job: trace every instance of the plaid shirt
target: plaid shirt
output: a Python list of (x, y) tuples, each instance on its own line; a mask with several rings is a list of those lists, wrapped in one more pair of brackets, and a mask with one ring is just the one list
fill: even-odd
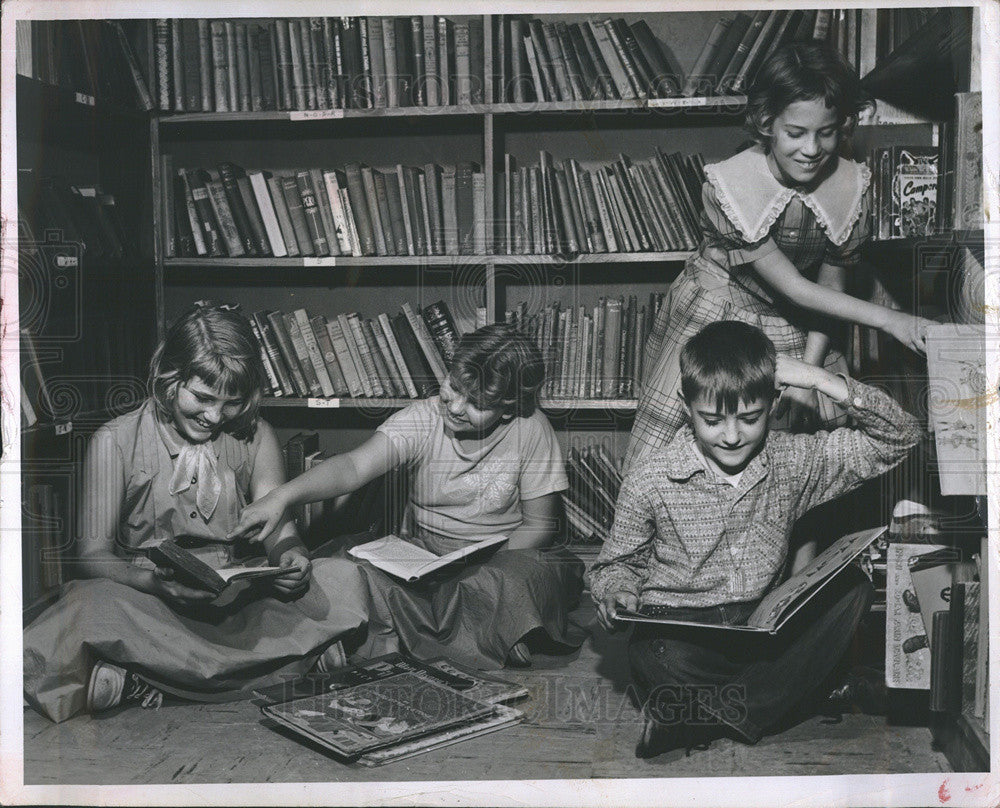
[(590, 588), (596, 602), (617, 591), (638, 595), (642, 604), (701, 607), (758, 599), (780, 580), (785, 567), (790, 533), (795, 520), (811, 508), (838, 496), (897, 465), (921, 436), (917, 421), (883, 392), (848, 378), (849, 395), (845, 405), (859, 428), (843, 428), (811, 435), (771, 432), (761, 452), (749, 463), (736, 487), (709, 472), (695, 446), (691, 427), (684, 427), (665, 448), (644, 457), (629, 471), (619, 492), (613, 528), (590, 575)]

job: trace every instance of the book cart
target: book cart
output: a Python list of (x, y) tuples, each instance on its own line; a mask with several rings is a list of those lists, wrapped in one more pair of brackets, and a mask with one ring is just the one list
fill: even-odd
[[(534, 165), (543, 177), (588, 172), (595, 185), (600, 172), (682, 156), (672, 189), (679, 200), (685, 181), (696, 180), (689, 198), (698, 207), (697, 166), (727, 158), (746, 139), (740, 83), (642, 95), (609, 90), (603, 99), (583, 99), (557, 64), (521, 63), (510, 45), (518, 30), (503, 15), (422, 17), (423, 32), (458, 30), (469, 83), (434, 92), (395, 86), (396, 99), (378, 99), (378, 84), (340, 88), (351, 100), (321, 108), (301, 76), (283, 108), (253, 110), (254, 102), (223, 105), (186, 101), (179, 87), (195, 87), (191, 66), (179, 49), (200, 42), (196, 20), (137, 22), (136, 48), (151, 96), (149, 113), (126, 113), (99, 103), (92, 108), (68, 92), (66, 120), (79, 115), (129, 129), (115, 147), (116, 168), (142, 180), (119, 187), (99, 176), (129, 206), (128, 229), (140, 247), (129, 263), (126, 301), (104, 294), (108, 311), (127, 315), (140, 327), (162, 329), (194, 299), (238, 303), (246, 313), (300, 311), (334, 320), (355, 311), (368, 320), (397, 317), (405, 303), (418, 314), (443, 300), (460, 333), (485, 322), (514, 321), (532, 333), (553, 308), (577, 337), (621, 301), (614, 315), (632, 324), (614, 348), (620, 363), (594, 370), (597, 348), (569, 356), (572, 339), (563, 337), (541, 402), (569, 456), (571, 482), (584, 488), (566, 532), (572, 544), (592, 558), (604, 537), (617, 488), (615, 477), (598, 467), (593, 474), (603, 492), (587, 481), (589, 453), (620, 459), (634, 418), (640, 349), (658, 303), (695, 245), (681, 217), (658, 209), (660, 236), (620, 217), (619, 244), (587, 242), (555, 227), (551, 241), (530, 226), (544, 214), (537, 208), (508, 216), (516, 197), (512, 174), (528, 185)], [(222, 165), (288, 178), (309, 170), (314, 183), (328, 170), (344, 175), (348, 166), (374, 169), (387, 185), (385, 215), (397, 177), (406, 229), (382, 221), (382, 242), (363, 254), (254, 256), (224, 246), (216, 256), (178, 248), (176, 179)], [(981, 248), (982, 231), (973, 225), (961, 230), (945, 215), (927, 237), (876, 239), (866, 254), (873, 293), (930, 316), (947, 313), (968, 293), (961, 254)], [(356, 447), (378, 423), (414, 396), (394, 394), (334, 395), (283, 391), (264, 399), (264, 415), (290, 445), (303, 431), (319, 433), (318, 445), (328, 454)], [(465, 199), (479, 210), (454, 212), (459, 244), (436, 249), (433, 233), (421, 249), (419, 229), (406, 211), (407, 182), (426, 189), (430, 177), (403, 177), (407, 169), (454, 166), (458, 185), (464, 165), (478, 185)], [(734, 12), (638, 12), (613, 16), (631, 27), (641, 22), (660, 44), (672, 73), (685, 77), (697, 63), (707, 41), (724, 35)], [(935, 149), (954, 136), (953, 107), (909, 114), (883, 101), (877, 115), (860, 126), (850, 142), (856, 160), (897, 145)], [(876, 11), (843, 14), (837, 42), (850, 49), (862, 74), (893, 66), (882, 54), (920, 45), (928, 30), (945, 25), (967, 39), (972, 28), (959, 10), (894, 32), (895, 42), (875, 41)], [(889, 385), (912, 411), (926, 380), (920, 367), (882, 339), (856, 331), (843, 340), (855, 376)], [(75, 429), (72, 449), (28, 447), (25, 453), (36, 467), (58, 457), (72, 485), (85, 435)], [(240, 23), (252, 49), (254, 25), (275, 20), (204, 21), (210, 39), (218, 22), (238, 57)], [(520, 36), (530, 38), (533, 23), (584, 28), (596, 15), (524, 16)], [(35, 81), (18, 79), (19, 113), (55, 91)], [(105, 366), (140, 379), (151, 348), (132, 342), (135, 357)], [(372, 18), (399, 36), (414, 35), (412, 56), (419, 66), (415, 18)], [(956, 49), (966, 64), (951, 92), (969, 89), (968, 47)], [(22, 158), (24, 167), (51, 170), (42, 154)], [(82, 413), (98, 423), (130, 407)], [(202, 71), (198, 78), (202, 92), (219, 77)], [(634, 183), (655, 189), (655, 176), (647, 174)], [(888, 521), (888, 502), (871, 523)], [(638, 214), (643, 199), (636, 190), (631, 212)], [(620, 213), (627, 214), (630, 201), (619, 197)], [(573, 213), (549, 213), (564, 224)], [(905, 84), (907, 75), (890, 73), (890, 80)], [(25, 525), (34, 524), (26, 499)]]

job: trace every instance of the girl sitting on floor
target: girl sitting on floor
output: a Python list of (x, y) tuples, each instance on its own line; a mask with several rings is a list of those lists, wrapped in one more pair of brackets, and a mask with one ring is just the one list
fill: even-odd
[(310, 561), (290, 519), (280, 518), (263, 546), (270, 562), (286, 571), (267, 581), (231, 583), (219, 597), (175, 580), (170, 570), (155, 567), (142, 552), (165, 539), (185, 535), (197, 556), (217, 569), (233, 561), (234, 544), (228, 537), (245, 507), (284, 482), (284, 464), (274, 431), (257, 415), (264, 375), (259, 349), (247, 321), (234, 308), (197, 303), (176, 320), (150, 361), (149, 398), (137, 409), (100, 427), (91, 439), (85, 462), (77, 567), (82, 579), (66, 584), (59, 600), (26, 629), (24, 637), (24, 689), (30, 705), (57, 722), (84, 711), (99, 711), (131, 699), (156, 707), (165, 692), (196, 700), (222, 701), (309, 670), (319, 660), (344, 661), (339, 638), (365, 625), (365, 586), (354, 566), (341, 559)]
[(582, 562), (564, 551), (545, 551), (556, 535), (560, 492), (569, 486), (553, 427), (536, 407), (537, 392), (545, 377), (539, 350), (514, 328), (498, 323), (464, 336), (456, 350), (449, 375), (438, 396), (412, 404), (389, 418), (362, 446), (328, 460), (273, 491), (244, 511), (234, 535), (270, 536), (292, 505), (323, 500), (347, 493), (401, 465), (409, 468), (410, 486), (406, 523), (400, 532), (413, 543), (441, 555), (485, 536), (507, 536), (507, 543), (485, 561), (467, 561), (426, 582), (402, 583), (364, 562), (360, 566), (372, 596), (370, 634), (361, 654), (368, 657), (402, 648), (420, 658), (444, 655), (483, 669), (530, 664), (529, 641), (536, 639), (577, 648), (584, 635), (566, 616), (582, 592)]

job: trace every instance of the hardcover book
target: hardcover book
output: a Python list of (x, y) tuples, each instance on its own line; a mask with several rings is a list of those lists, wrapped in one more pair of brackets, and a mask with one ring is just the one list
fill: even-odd
[(365, 560), (382, 570), (407, 582), (415, 582), (437, 571), (460, 561), (474, 554), (502, 544), (508, 539), (504, 536), (497, 536), (469, 541), (467, 545), (444, 555), (439, 556), (417, 545), (393, 535), (387, 536), (349, 549), (348, 554), (354, 558)]
[(169, 539), (149, 548), (148, 557), (159, 566), (168, 567), (183, 581), (219, 595), (233, 580), (240, 580), (277, 577), (284, 572), (280, 567), (261, 565), (237, 565), (221, 568), (214, 568), (186, 549), (176, 539)]

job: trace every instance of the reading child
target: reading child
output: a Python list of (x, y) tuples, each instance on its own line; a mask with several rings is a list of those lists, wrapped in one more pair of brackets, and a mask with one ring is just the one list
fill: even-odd
[(285, 481), (281, 452), (272, 428), (257, 416), (265, 370), (249, 324), (234, 308), (197, 303), (179, 317), (156, 350), (150, 363), (149, 398), (137, 409), (102, 425), (91, 438), (85, 462), (76, 566), (82, 579), (66, 584), (59, 600), (26, 629), (24, 637), (24, 688), (28, 701), (47, 717), (59, 722), (83, 711), (100, 711), (134, 698), (151, 707), (162, 701), (162, 691), (198, 700), (220, 701), (307, 671), (327, 649), (337, 648), (340, 638), (366, 621), (364, 585), (352, 564), (335, 558), (311, 563), (291, 521), (283, 518), (264, 545), (269, 562), (285, 572), (266, 581), (230, 584), (220, 597), (177, 580), (169, 569), (153, 567), (142, 551), (163, 540), (186, 535), (195, 555), (217, 569), (232, 562), (235, 548), (228, 537), (246, 506)]
[(562, 646), (580, 646), (584, 635), (566, 617), (582, 591), (582, 563), (563, 550), (546, 552), (556, 535), (560, 492), (569, 485), (552, 425), (537, 408), (537, 393), (545, 377), (539, 350), (514, 328), (498, 323), (466, 335), (457, 347), (448, 377), (437, 396), (414, 403), (386, 420), (367, 442), (346, 454), (335, 456), (274, 491), (244, 511), (236, 533), (269, 535), (289, 506), (347, 494), (396, 467), (408, 468), (410, 485), (407, 519), (400, 533), (411, 542), (439, 555), (458, 549), (476, 538), (507, 536), (506, 545), (484, 562), (466, 562), (426, 582), (402, 583), (368, 564), (361, 565), (373, 599), (369, 641), (360, 654), (373, 655), (403, 648), (420, 658), (443, 655), (482, 669), (531, 664), (529, 640), (544, 639)]
[[(626, 470), (647, 452), (665, 446), (683, 422), (683, 406), (677, 395), (679, 380), (678, 358), (685, 341), (709, 323), (733, 319), (757, 326), (770, 337), (779, 354), (793, 356), (809, 364), (847, 372), (842, 354), (830, 348), (824, 322), (827, 317), (864, 325), (886, 332), (912, 350), (923, 352), (927, 320), (867, 302), (844, 293), (847, 271), (859, 264), (861, 244), (868, 238), (870, 172), (866, 166), (837, 156), (842, 142), (857, 122), (858, 113), (873, 103), (861, 86), (857, 75), (840, 54), (820, 43), (792, 43), (778, 49), (760, 69), (748, 93), (746, 124), (757, 144), (724, 161), (705, 168), (707, 180), (703, 187), (702, 241), (662, 305), (648, 340), (638, 408), (624, 465)], [(793, 427), (803, 432), (844, 423), (843, 413), (824, 394), (792, 387), (783, 395)]]
[[(743, 624), (763, 597), (782, 580), (787, 566), (789, 538), (794, 521), (814, 506), (834, 498), (897, 465), (921, 436), (916, 420), (881, 391), (776, 352), (773, 344), (760, 329), (734, 320), (709, 325), (688, 341), (680, 356), (682, 403), (689, 421), (666, 447), (643, 456), (628, 472), (620, 489), (612, 531), (591, 572), (591, 590), (602, 625), (614, 631), (616, 610), (654, 606), (671, 617), (699, 622)], [(872, 585), (853, 564), (837, 575), (772, 637), (742, 638), (724, 630), (641, 624), (629, 643), (629, 668), (647, 720), (635, 754), (647, 757), (681, 746), (691, 747), (729, 732), (753, 744), (827, 677), (847, 649), (857, 624), (869, 606)], [(768, 419), (775, 402), (775, 389), (820, 392), (844, 407), (857, 426), (809, 434), (769, 432)]]

